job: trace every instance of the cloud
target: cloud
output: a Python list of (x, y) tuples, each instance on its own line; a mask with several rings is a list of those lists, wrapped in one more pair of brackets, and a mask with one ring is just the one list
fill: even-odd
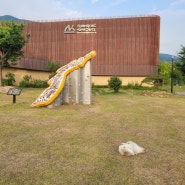
[(113, 6), (117, 6), (127, 1), (128, 0), (115, 0), (111, 2), (112, 7)]
[(177, 0), (173, 1), (171, 4), (170, 2), (170, 7), (177, 7), (178, 5), (178, 7), (183, 5), (184, 4), (185, 6), (185, 0)]
[(14, 1), (10, 0), (6, 0), (6, 1), (1, 2), (1, 6), (0, 13), (1, 15), (5, 15), (9, 14), (17, 17), (20, 18), (32, 20), (49, 20), (74, 18), (75, 17), (81, 17), (81, 12), (76, 10), (77, 9), (69, 8), (65, 5), (64, 5), (63, 1), (59, 0), (38, 0), (26, 1), (18, 0)]
[(176, 0), (167, 7), (167, 8), (160, 11), (155, 11), (155, 14), (160, 15), (161, 19), (161, 33), (160, 40), (161, 46), (160, 44), (161, 52), (172, 54), (174, 54), (178, 53), (181, 47), (181, 45), (185, 45), (185, 37), (183, 36), (185, 32), (185, 25), (183, 24), (185, 15), (185, 9), (177, 8), (177, 6), (181, 6), (180, 7), (185, 3), (185, 0)]
[(87, 17), (107, 17), (128, 15), (147, 14), (158, 14), (161, 18), (161, 28), (160, 51), (162, 52), (174, 54), (180, 49), (180, 45), (185, 45), (185, 36), (184, 38), (185, 28), (184, 20), (185, 14), (185, 0), (163, 0), (165, 1), (158, 0), (154, 1), (134, 0), (69, 0), (32, 0), (28, 1), (24, 0), (0, 0), (1, 2), (0, 15), (11, 15), (22, 19), (47, 21), (69, 19)]
[(91, 0), (92, 5), (93, 4), (98, 2), (100, 0)]

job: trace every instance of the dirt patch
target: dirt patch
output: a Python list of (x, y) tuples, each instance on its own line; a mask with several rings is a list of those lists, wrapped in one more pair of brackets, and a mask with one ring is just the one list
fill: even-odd
[(0, 89), (0, 93), (7, 93), (10, 88), (12, 88), (12, 86), (1, 86)]
[(171, 93), (166, 92), (162, 91), (143, 91), (142, 90), (141, 95), (146, 96), (158, 97), (163, 98), (171, 97), (175, 96)]

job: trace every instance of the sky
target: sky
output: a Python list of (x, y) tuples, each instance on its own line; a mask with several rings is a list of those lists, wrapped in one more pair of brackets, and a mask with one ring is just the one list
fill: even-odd
[(164, 53), (172, 55), (175, 55), (181, 50), (182, 46), (185, 46), (185, 0), (0, 0), (0, 16), (7, 15), (11, 15), (18, 18), (22, 19), (26, 19), (36, 21), (51, 21), (69, 19), (94, 18), (131, 16), (150, 15), (159, 15), (161, 19), (160, 28), (160, 53)]

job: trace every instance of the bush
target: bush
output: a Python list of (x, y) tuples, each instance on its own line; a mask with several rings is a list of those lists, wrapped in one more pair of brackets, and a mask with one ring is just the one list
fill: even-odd
[(10, 72), (9, 72), (4, 76), (7, 78), (2, 80), (3, 86), (13, 86), (16, 80), (15, 79), (15, 74), (14, 74)]
[(2, 85), (4, 86), (8, 86), (8, 80), (6, 79), (2, 79)]
[(28, 75), (26, 75), (22, 78), (24, 79), (20, 81), (19, 86), (20, 87), (25, 87), (40, 88), (44, 88), (48, 87), (48, 85), (46, 81), (35, 79), (37, 80), (33, 79), (32, 78), (32, 77)]
[(139, 89), (139, 91), (142, 87), (140, 83), (139, 85), (136, 81), (136, 83), (128, 83), (128, 85), (124, 86), (123, 89)]
[(159, 86), (163, 86), (164, 83), (163, 76), (157, 75), (152, 75), (154, 76), (149, 76), (145, 78), (142, 82), (143, 83), (149, 84), (154, 86), (155, 89), (158, 89)]
[(33, 80), (33, 86), (31, 87), (38, 88), (44, 88), (48, 87), (47, 81), (39, 80)]
[(114, 90), (114, 92), (118, 92), (122, 84), (122, 82), (118, 77), (114, 76), (109, 79), (111, 80), (108, 80), (108, 86), (109, 88)]
[(155, 90), (153, 86), (152, 87), (146, 86), (142, 86), (142, 84), (134, 83), (128, 83), (128, 85), (125, 85), (121, 87), (122, 89), (127, 90), (131, 89), (134, 90)]
[(47, 64), (47, 68), (49, 72), (50, 70), (51, 74), (49, 75), (49, 79), (56, 75), (57, 68), (58, 70), (60, 68), (60, 64), (56, 62), (54, 62), (50, 60), (49, 60)]

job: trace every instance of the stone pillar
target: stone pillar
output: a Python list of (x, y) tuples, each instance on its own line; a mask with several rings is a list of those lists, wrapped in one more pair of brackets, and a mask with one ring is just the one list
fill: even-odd
[(83, 68), (80, 68), (72, 72), (67, 76), (65, 84), (63, 89), (55, 100), (49, 105), (48, 104), (48, 108), (53, 108), (61, 105), (64, 103), (69, 103), (73, 104), (77, 103), (86, 104), (90, 104), (92, 103), (91, 84), (92, 84), (91, 77), (91, 61), (88, 61)]
[(92, 62), (88, 61), (85, 66), (84, 68), (80, 68), (80, 103), (85, 104), (91, 104), (92, 102), (92, 89), (91, 72), (91, 63)]

